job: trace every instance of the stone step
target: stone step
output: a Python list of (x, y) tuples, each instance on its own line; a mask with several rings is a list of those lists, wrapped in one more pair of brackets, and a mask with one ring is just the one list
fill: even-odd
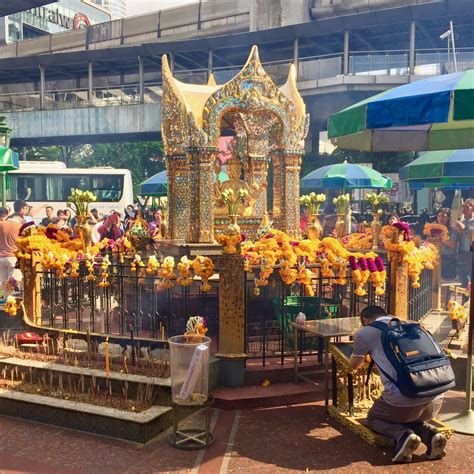
[(13, 416), (30, 420), (110, 437), (123, 439), (143, 444), (147, 442), (169, 427), (172, 422), (172, 407), (154, 405), (145, 411), (138, 413), (131, 412), (95, 405), (9, 390), (0, 388), (0, 411), (2, 415)]
[(260, 385), (247, 386), (227, 388), (221, 388), (211, 392), (215, 399), (214, 407), (227, 410), (246, 409), (291, 405), (311, 402), (320, 400), (324, 397), (322, 385), (314, 385), (306, 382), (296, 383), (272, 383), (268, 386), (264, 387)]

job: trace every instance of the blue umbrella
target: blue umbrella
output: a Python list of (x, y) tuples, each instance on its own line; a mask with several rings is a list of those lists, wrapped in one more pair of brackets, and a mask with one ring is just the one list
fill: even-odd
[(414, 151), (474, 148), (474, 69), (467, 71), (432, 77), (394, 88), (355, 104), (331, 116), (328, 123), (328, 138), (335, 140), (338, 147), (345, 149), (354, 149), (362, 151)]
[(300, 186), (303, 190), (308, 189), (320, 188), (325, 189), (390, 189), (392, 186), (391, 179), (381, 174), (375, 170), (361, 165), (347, 163), (346, 162), (337, 164), (325, 166), (310, 173), (301, 179)]
[[(139, 195), (143, 196), (147, 196), (158, 197), (167, 195), (167, 175), (166, 170), (156, 174), (144, 181), (139, 185)], [(227, 174), (222, 171), (219, 175), (219, 181), (223, 182), (229, 179)]]

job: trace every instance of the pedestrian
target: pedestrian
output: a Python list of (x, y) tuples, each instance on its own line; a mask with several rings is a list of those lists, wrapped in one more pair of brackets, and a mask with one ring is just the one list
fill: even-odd
[(31, 211), (27, 202), (23, 200), (16, 200), (13, 205), (14, 209), (14, 214), (10, 215), (10, 219), (15, 221), (21, 224), (22, 226), (25, 222), (25, 216)]
[[(392, 319), (383, 308), (376, 306), (367, 306), (361, 313), (361, 322), (364, 327), (355, 334), (352, 354), (350, 358), (350, 363), (353, 369), (360, 367), (368, 354), (377, 366), (384, 388), (382, 396), (375, 401), (368, 414), (367, 420), (370, 427), (376, 432), (393, 439), (396, 445), (395, 454), (392, 459), (393, 462), (411, 462), (412, 454), (422, 442), (427, 446), (426, 458), (432, 460), (442, 458), (445, 454), (447, 439), (445, 435), (427, 423), (438, 414), (442, 404), (443, 395), (428, 396), (420, 397), (407, 396), (406, 387), (401, 385), (399, 373), (387, 355), (387, 345), (382, 344), (382, 332), (378, 325), (387, 328)], [(410, 353), (399, 353), (398, 359), (408, 360)], [(422, 347), (415, 352), (419, 354), (424, 353)], [(410, 349), (414, 352), (416, 348), (412, 342)], [(435, 342), (430, 340), (431, 348), (436, 346)]]
[(107, 239), (115, 241), (120, 238), (122, 234), (119, 227), (120, 220), (118, 215), (114, 212), (108, 216), (105, 220), (103, 224), (98, 228), (98, 232), (100, 237), (100, 241)]
[(54, 214), (54, 210), (52, 206), (47, 206), (45, 209), (46, 218), (45, 216), (41, 221), (41, 225), (42, 227), (46, 227), (50, 224), (54, 223), (55, 219)]
[(473, 241), (474, 233), (474, 220), (473, 216), (474, 204), (474, 199), (470, 198), (465, 201), (463, 207), (463, 219), (456, 222), (456, 227), (459, 237), (458, 257), (457, 262), (458, 275), (461, 280), (461, 284), (463, 288), (467, 288), (471, 282), (471, 263), (470, 248)]
[(436, 218), (437, 223), (445, 226), (448, 230), (449, 240), (441, 240), (441, 274), (442, 278), (447, 280), (456, 278), (457, 274), (456, 261), (456, 257), (458, 242), (458, 233), (451, 226), (451, 210), (448, 208), (443, 208), (438, 211)]
[(16, 264), (16, 260), (15, 253), (17, 249), (17, 245), (16, 243), (19, 233), (19, 231), (22, 225), (17, 219), (7, 219), (8, 213), (8, 209), (1, 207), (0, 210), (0, 285), (3, 286), (11, 277)]

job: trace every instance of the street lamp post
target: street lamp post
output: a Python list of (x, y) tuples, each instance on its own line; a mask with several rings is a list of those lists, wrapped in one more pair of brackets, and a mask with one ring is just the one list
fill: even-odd
[[(0, 148), (4, 149), (8, 149), (10, 144), (11, 129), (7, 125), (5, 117), (0, 117)], [(7, 167), (8, 163), (1, 163), (0, 167), (2, 178), (2, 206), (5, 207), (6, 205), (6, 189)], [(3, 154), (3, 156), (8, 156), (8, 154)]]

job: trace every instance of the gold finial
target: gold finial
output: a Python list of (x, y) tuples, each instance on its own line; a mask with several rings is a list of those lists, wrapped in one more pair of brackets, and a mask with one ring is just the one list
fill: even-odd
[(208, 86), (216, 86), (217, 84), (215, 80), (215, 77), (213, 73), (210, 73), (207, 83)]

